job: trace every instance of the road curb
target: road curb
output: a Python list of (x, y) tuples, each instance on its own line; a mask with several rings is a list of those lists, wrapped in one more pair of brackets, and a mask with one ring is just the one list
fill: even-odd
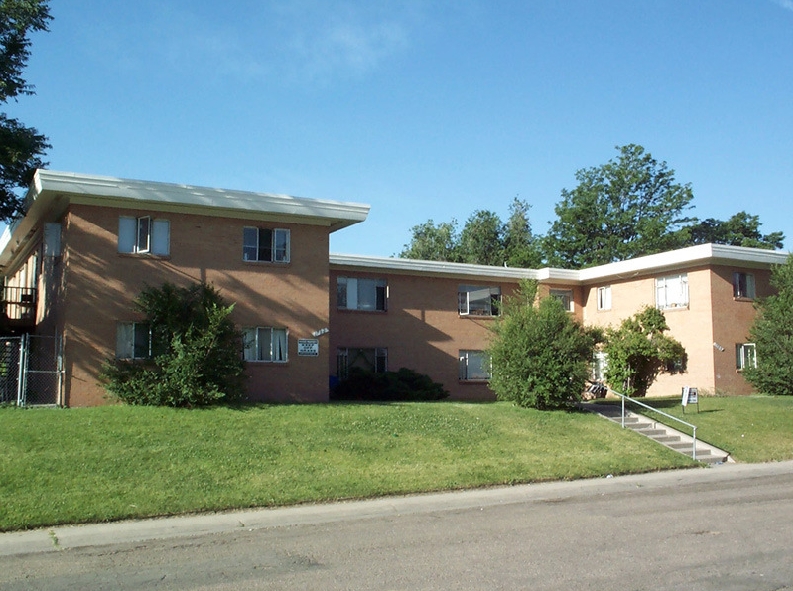
[(710, 468), (697, 468), (612, 477), (608, 475), (599, 478), (571, 481), (552, 482), (384, 498), (356, 501), (227, 512), (97, 524), (63, 526), (0, 534), (0, 556), (8, 556), (52, 552), (96, 546), (105, 546), (257, 529), (331, 523), (347, 520), (359, 520), (391, 515), (421, 514), (507, 504), (581, 498), (585, 500), (593, 495), (616, 494), (639, 489), (650, 490), (672, 486), (695, 486), (735, 480), (747, 480), (782, 474), (793, 474), (793, 461), (758, 464), (726, 464)]

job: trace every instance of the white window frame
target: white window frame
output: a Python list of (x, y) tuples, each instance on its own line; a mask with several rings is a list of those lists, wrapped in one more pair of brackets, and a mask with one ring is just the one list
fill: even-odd
[(486, 353), (480, 350), (459, 350), (459, 381), (485, 381), (489, 380), (492, 374), (492, 368)]
[(591, 367), (591, 376), (593, 381), (598, 382), (605, 382), (605, 378), (608, 367), (608, 357), (607, 352), (600, 350), (594, 352)]
[[(339, 347), (337, 350), (337, 377), (344, 380), (348, 375), (351, 361), (354, 365), (359, 357), (363, 357), (367, 363), (372, 367), (368, 370), (377, 373), (384, 373), (388, 371), (388, 349), (384, 347)], [(367, 352), (372, 354), (367, 356)]]
[[(291, 248), (291, 233), (289, 229), (281, 228), (265, 228), (246, 226), (243, 229), (243, 260), (247, 262), (261, 262), (286, 264), (290, 262)], [(269, 240), (266, 236), (269, 232)]]
[(690, 301), (689, 287), (687, 273), (673, 275), (655, 278), (656, 307), (661, 310), (680, 309), (684, 309), (689, 307)]
[(752, 343), (738, 343), (736, 346), (736, 368), (739, 372), (749, 368), (757, 368), (756, 344)]
[(157, 219), (148, 215), (139, 217), (119, 216), (118, 252), (125, 254), (149, 254), (157, 256), (170, 256), (170, 222), (165, 219)]
[(287, 328), (269, 327), (248, 327), (243, 329), (243, 358), (246, 362), (261, 363), (288, 363), (289, 333)]
[(486, 286), (460, 285), (458, 288), (458, 311), (460, 316), (477, 316), (492, 317), (500, 315), (502, 298), (501, 289), (499, 286)]
[[(145, 322), (118, 322), (116, 336), (116, 358), (133, 360), (144, 359), (150, 359), (152, 356), (152, 337), (151, 326)], [(139, 339), (147, 341), (144, 343), (138, 343)], [(146, 349), (143, 351), (139, 350), (142, 348)]]
[(572, 289), (550, 289), (549, 295), (559, 300), (562, 304), (564, 309), (568, 312), (574, 312), (574, 298)]
[(754, 300), (756, 297), (756, 293), (755, 278), (753, 274), (749, 273), (737, 271), (733, 273), (733, 294), (735, 299), (745, 299)]
[(381, 312), (387, 311), (388, 291), (387, 279), (344, 277), (337, 277), (337, 307), (340, 309), (366, 311)]
[(602, 286), (597, 288), (597, 309), (605, 311), (606, 310), (610, 310), (612, 307), (612, 290), (610, 285), (608, 286)]

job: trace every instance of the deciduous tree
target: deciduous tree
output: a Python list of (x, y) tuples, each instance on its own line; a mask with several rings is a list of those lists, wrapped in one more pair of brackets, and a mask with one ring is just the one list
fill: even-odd
[[(33, 87), (25, 81), (22, 74), (30, 55), (31, 40), (29, 36), (31, 32), (48, 30), (48, 24), (51, 19), (47, 0), (0, 0), (0, 105), (16, 99), (21, 95), (33, 95)], [(50, 146), (46, 137), (31, 127), (27, 127), (16, 119), (8, 117), (7, 113), (0, 113), (0, 220), (8, 222), (20, 213), (22, 204), (17, 191), (28, 186), (36, 169), (45, 166), (42, 157)]]
[(750, 331), (750, 339), (754, 342), (756, 350), (756, 367), (748, 367), (743, 371), (746, 378), (759, 392), (775, 395), (793, 395), (793, 255), (790, 255), (785, 264), (774, 268), (771, 282), (777, 293), (759, 301), (757, 305), (757, 315)]
[(761, 224), (757, 215), (751, 215), (744, 211), (740, 211), (725, 222), (711, 218), (696, 222), (686, 227), (690, 237), (691, 244), (701, 244), (710, 243), (769, 249), (783, 249), (784, 234), (778, 231), (763, 235), (759, 229)]
[(674, 171), (668, 168), (665, 162), (658, 162), (640, 146), (632, 144), (617, 148), (620, 157), (603, 165), (577, 171), (576, 176), (579, 183), (575, 190), (562, 190), (562, 200), (554, 207), (558, 218), (552, 225), (544, 241), (546, 257), (550, 265), (568, 268), (581, 268), (608, 263), (677, 248), (685, 244), (685, 235), (680, 231), (690, 221), (684, 214), (693, 197), (690, 185), (675, 182)]

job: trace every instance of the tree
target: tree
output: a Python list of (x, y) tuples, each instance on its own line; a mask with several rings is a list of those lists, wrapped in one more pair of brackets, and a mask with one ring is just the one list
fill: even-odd
[(484, 210), (477, 210), (468, 219), (461, 232), (458, 232), (456, 221), (436, 224), (431, 220), (411, 228), (411, 239), (398, 256), (403, 258), (499, 266), (506, 265), (511, 267), (534, 268), (542, 264), (542, 256), (538, 241), (532, 234), (528, 217), (529, 205), (515, 197), (509, 208), (510, 216), (506, 225), (495, 212)]
[(519, 268), (539, 268), (543, 263), (541, 251), (538, 242), (532, 234), (528, 213), (530, 205), (526, 202), (515, 197), (509, 209), (510, 216), (504, 227), (504, 255), (507, 266)]
[(690, 185), (681, 185), (675, 182), (674, 171), (668, 168), (665, 162), (658, 162), (640, 146), (631, 144), (617, 148), (620, 157), (601, 166), (580, 170), (575, 174), (579, 184), (573, 191), (562, 190), (562, 201), (554, 207), (558, 218), (552, 225), (544, 241), (544, 250), (550, 265), (568, 268), (580, 268), (604, 264), (677, 248), (684, 244), (685, 234), (680, 232), (689, 219), (683, 216), (693, 197)]
[(748, 364), (744, 371), (745, 378), (759, 391), (773, 395), (793, 395), (793, 255), (790, 255), (785, 263), (775, 268), (772, 273), (771, 283), (777, 293), (757, 302), (757, 315), (750, 331), (750, 339), (755, 343), (756, 368)]
[(685, 349), (678, 341), (664, 333), (669, 330), (664, 314), (656, 308), (646, 307), (632, 317), (625, 319), (617, 329), (611, 328), (607, 329), (604, 350), (607, 356), (606, 380), (612, 388), (630, 396), (645, 396), (649, 388), (655, 380), (659, 373), (681, 371), (685, 365)]
[(711, 218), (701, 221), (697, 221), (687, 227), (692, 245), (710, 243), (769, 249), (770, 250), (783, 248), (784, 234), (779, 231), (764, 235), (759, 230), (760, 225), (759, 216), (751, 215), (744, 211), (740, 211), (725, 222)]
[(468, 219), (460, 235), (459, 250), (459, 257), (461, 262), (473, 264), (496, 266), (501, 266), (505, 263), (503, 236), (504, 232), (504, 226), (498, 215), (490, 211), (482, 210), (477, 210)]
[(411, 241), (405, 245), (398, 257), (420, 260), (457, 262), (458, 255), (459, 238), (457, 232), (457, 223), (454, 219), (449, 223), (434, 224), (433, 220), (428, 220), (427, 222), (411, 227)]
[(121, 400), (130, 404), (182, 407), (201, 406), (235, 400), (242, 395), (242, 375), (243, 369), (241, 335), (229, 318), (234, 305), (228, 305), (212, 286), (201, 283), (182, 288), (166, 282), (159, 288), (148, 287), (142, 291), (135, 302), (135, 308), (145, 316), (149, 331), (151, 358), (140, 361), (113, 358), (107, 360), (102, 372), (107, 390)]
[[(30, 33), (36, 31), (47, 31), (51, 18), (47, 0), (0, 0), (0, 103), (4, 104), (21, 95), (30, 95), (34, 93), (33, 88), (21, 76), (30, 54)], [(46, 165), (40, 158), (50, 146), (47, 139), (34, 128), (25, 126), (19, 121), (0, 112), (0, 221), (10, 221), (20, 213), (22, 205), (20, 197), (15, 191), (28, 186), (36, 169)]]
[(589, 365), (599, 333), (582, 327), (563, 307), (560, 301), (552, 297), (543, 298), (536, 306), (537, 282), (523, 281), (514, 296), (506, 299), (502, 315), (493, 327), (494, 336), (487, 351), (492, 365), (490, 386), (500, 400), (512, 401), (520, 406), (541, 409), (565, 408), (580, 400), (589, 372)]

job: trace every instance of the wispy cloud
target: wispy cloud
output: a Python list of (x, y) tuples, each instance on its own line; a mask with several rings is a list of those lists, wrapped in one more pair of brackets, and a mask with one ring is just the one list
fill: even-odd
[(281, 62), (291, 68), (294, 74), (312, 81), (362, 75), (375, 70), (389, 59), (409, 50), (421, 18), (420, 3), (412, 3), (407, 10), (405, 4), (396, 9), (383, 8), (380, 3), (364, 4), (354, 4), (342, 2), (315, 2), (309, 1), (292, 3), (290, 11), (281, 13), (280, 25), (285, 43), (277, 49)]
[(785, 9), (789, 10), (793, 12), (793, 0), (772, 0), (774, 3)]

